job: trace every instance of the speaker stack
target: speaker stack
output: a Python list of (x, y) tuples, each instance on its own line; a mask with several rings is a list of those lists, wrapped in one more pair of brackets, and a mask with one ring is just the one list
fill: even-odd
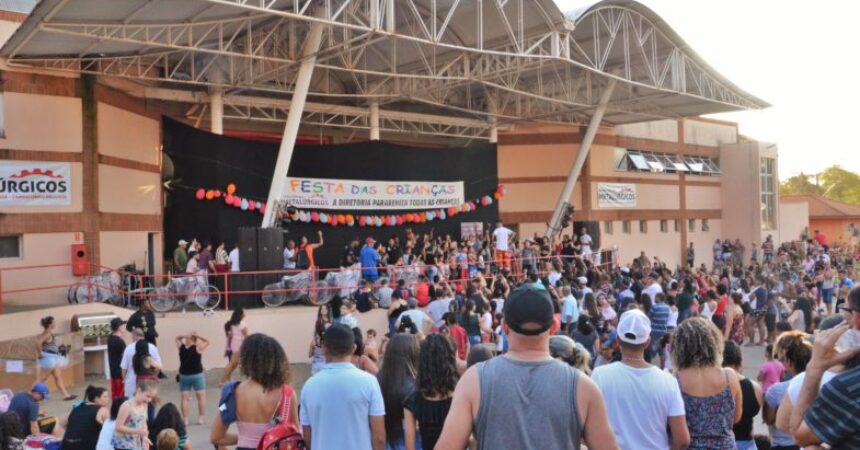
[[(278, 228), (239, 227), (237, 235), (238, 239), (240, 268), (242, 272), (257, 271), (280, 270), (283, 266), (283, 251), (284, 243), (283, 230)], [(230, 276), (230, 291), (261, 291), (268, 284), (275, 283), (281, 278), (282, 274), (274, 273), (270, 274), (238, 275)], [(250, 308), (262, 307), (259, 293), (253, 294), (230, 294), (230, 306), (232, 310), (237, 307)]]

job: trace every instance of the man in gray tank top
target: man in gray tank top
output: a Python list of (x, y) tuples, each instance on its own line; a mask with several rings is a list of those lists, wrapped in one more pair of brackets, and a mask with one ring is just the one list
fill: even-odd
[(592, 450), (614, 450), (618, 448), (607, 415), (603, 399), (595, 384), (577, 370), (551, 357), (549, 351), (549, 339), (554, 330), (552, 301), (545, 290), (529, 284), (512, 291), (505, 303), (503, 327), (509, 339), (509, 352), (468, 369), (457, 385), (449, 413), (436, 448), (443, 450), (461, 450), (466, 448), (470, 434), (474, 433), (480, 449), (515, 449), (522, 450), (571, 449), (578, 450), (582, 441)]

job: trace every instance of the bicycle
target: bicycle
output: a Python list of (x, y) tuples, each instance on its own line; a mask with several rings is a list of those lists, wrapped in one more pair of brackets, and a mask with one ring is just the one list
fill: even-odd
[(165, 313), (172, 310), (180, 304), (184, 309), (187, 304), (192, 303), (205, 312), (210, 312), (219, 306), (221, 298), (221, 292), (207, 281), (209, 276), (202, 274), (170, 278), (166, 286), (155, 288), (150, 300), (151, 307), (157, 312)]
[(261, 299), (266, 307), (277, 307), (287, 303), (300, 302), (317, 305), (326, 304), (332, 300), (336, 293), (337, 288), (342, 286), (338, 283), (337, 273), (329, 273), (324, 280), (318, 280), (315, 284), (317, 289), (315, 301), (311, 300), (310, 289), (313, 283), (311, 271), (304, 271), (296, 274), (284, 276), (280, 282), (269, 284), (264, 287)]
[(112, 271), (105, 271), (99, 275), (87, 276), (83, 276), (80, 281), (72, 285), (67, 292), (67, 300), (69, 304), (79, 304), (100, 302), (101, 303), (108, 303), (117, 306), (123, 306), (124, 299), (120, 293), (118, 278), (118, 274)]

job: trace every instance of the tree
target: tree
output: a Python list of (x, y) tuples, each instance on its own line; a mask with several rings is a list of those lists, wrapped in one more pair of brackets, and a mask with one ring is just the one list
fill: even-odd
[(823, 191), (823, 195), (827, 198), (849, 204), (860, 205), (860, 175), (842, 168), (837, 165), (834, 165), (824, 170), (819, 176)]
[(811, 175), (807, 175), (801, 172), (800, 174), (791, 177), (780, 183), (780, 195), (824, 195), (824, 189), (820, 186), (810, 181)]

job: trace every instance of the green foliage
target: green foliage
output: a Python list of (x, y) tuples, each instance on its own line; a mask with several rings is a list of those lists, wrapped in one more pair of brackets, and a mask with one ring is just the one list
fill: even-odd
[(802, 173), (791, 177), (780, 184), (780, 195), (819, 195), (832, 200), (855, 205), (860, 205), (860, 175), (835, 165), (816, 175), (807, 175)]

